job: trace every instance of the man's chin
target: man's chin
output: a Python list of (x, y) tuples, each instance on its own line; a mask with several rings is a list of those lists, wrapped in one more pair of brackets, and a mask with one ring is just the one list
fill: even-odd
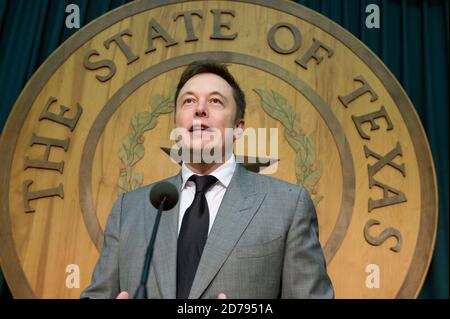
[(182, 143), (180, 143), (181, 148), (182, 148), (190, 152), (207, 152), (210, 150), (220, 150), (224, 148), (222, 144), (220, 143), (210, 143), (212, 142), (208, 140), (204, 140), (200, 141), (201, 140), (197, 141), (194, 141), (188, 144)]
[(214, 147), (210, 145), (198, 145), (194, 146), (182, 147), (182, 154), (183, 162), (187, 163), (198, 164), (223, 163), (223, 154), (222, 149), (223, 149), (222, 145), (218, 145)]

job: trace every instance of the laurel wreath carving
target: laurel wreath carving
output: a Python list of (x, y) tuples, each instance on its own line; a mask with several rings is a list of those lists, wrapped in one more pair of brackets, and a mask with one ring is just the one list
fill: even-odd
[(145, 151), (143, 144), (145, 140), (144, 133), (151, 130), (157, 126), (158, 122), (158, 117), (162, 114), (167, 114), (174, 111), (174, 104), (173, 99), (175, 91), (175, 87), (166, 95), (154, 95), (151, 99), (151, 110), (134, 114), (132, 117), (130, 126), (132, 131), (125, 137), (119, 150), (119, 157), (122, 163), (120, 169), (120, 174), (118, 182), (118, 192), (119, 194), (130, 191), (142, 186), (144, 177), (144, 172), (135, 172), (133, 166), (144, 157)]
[(274, 91), (269, 92), (262, 89), (253, 89), (260, 97), (262, 109), (271, 117), (280, 122), (285, 127), (284, 135), (289, 144), (296, 153), (295, 164), (295, 168), (297, 184), (307, 189), (311, 195), (314, 204), (316, 207), (323, 197), (317, 194), (317, 184), (322, 175), (323, 169), (323, 162), (316, 159), (315, 141), (316, 139), (316, 130), (307, 135), (300, 125), (300, 114), (293, 111), (286, 98)]

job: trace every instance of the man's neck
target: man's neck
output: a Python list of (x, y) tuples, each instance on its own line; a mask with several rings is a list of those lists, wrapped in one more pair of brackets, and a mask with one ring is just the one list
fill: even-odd
[[(226, 158), (222, 158), (222, 162), (216, 163), (217, 162), (209, 163), (187, 163), (185, 164), (193, 173), (203, 175), (209, 175), (229, 160), (230, 157)], [(234, 156), (233, 154), (230, 156)]]
[(222, 165), (225, 163), (200, 163), (196, 164), (192, 163), (186, 163), (186, 165), (193, 173), (203, 175), (209, 175)]

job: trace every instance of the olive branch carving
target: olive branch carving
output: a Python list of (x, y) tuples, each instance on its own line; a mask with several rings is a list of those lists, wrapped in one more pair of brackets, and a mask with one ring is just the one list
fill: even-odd
[(175, 89), (173, 89), (166, 95), (154, 95), (151, 99), (151, 110), (133, 114), (130, 125), (131, 131), (126, 135), (118, 152), (121, 163), (120, 174), (118, 182), (118, 192), (119, 194), (133, 190), (143, 185), (144, 172), (135, 172), (133, 166), (144, 157), (145, 151), (143, 144), (145, 140), (144, 133), (155, 128), (158, 123), (158, 117), (162, 114), (167, 114), (174, 111), (174, 104), (173, 100)]
[(297, 184), (307, 189), (312, 196), (314, 205), (317, 205), (323, 197), (317, 194), (316, 186), (322, 175), (323, 169), (322, 161), (316, 159), (315, 141), (316, 137), (316, 130), (307, 135), (300, 125), (300, 114), (294, 111), (288, 103), (287, 99), (278, 93), (272, 90), (271, 92), (261, 89), (253, 89), (260, 98), (261, 102), (261, 106), (268, 115), (281, 123), (285, 127), (284, 135), (289, 144), (296, 153), (295, 164), (295, 168)]

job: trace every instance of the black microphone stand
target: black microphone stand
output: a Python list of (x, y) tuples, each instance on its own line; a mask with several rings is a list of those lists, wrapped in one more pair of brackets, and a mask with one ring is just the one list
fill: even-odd
[(159, 206), (156, 217), (154, 226), (152, 232), (151, 238), (147, 249), (140, 284), (135, 293), (134, 299), (147, 299), (147, 291), (146, 286), (148, 279), (150, 266), (153, 253), (154, 244), (156, 237), (157, 232), (159, 225), (162, 212), (165, 202), (167, 198), (165, 195)]

